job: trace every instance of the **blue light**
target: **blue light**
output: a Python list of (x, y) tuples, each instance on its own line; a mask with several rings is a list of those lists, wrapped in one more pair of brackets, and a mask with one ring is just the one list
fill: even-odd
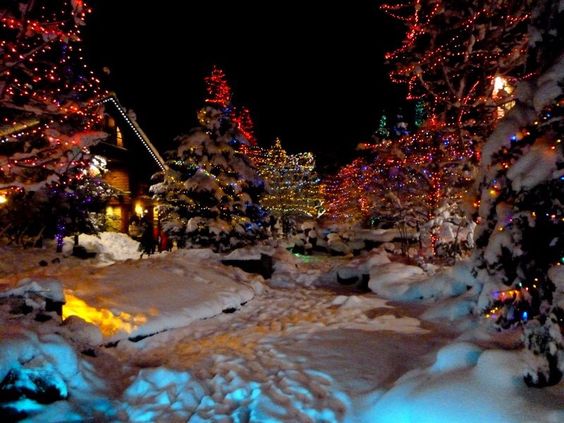
[(527, 311), (523, 311), (522, 316), (522, 320), (526, 322), (527, 320), (528, 322), (528, 313)]
[(517, 139), (516, 135), (512, 135), (514, 136), (510, 136), (512, 137), (510, 138), (512, 142), (516, 141)]

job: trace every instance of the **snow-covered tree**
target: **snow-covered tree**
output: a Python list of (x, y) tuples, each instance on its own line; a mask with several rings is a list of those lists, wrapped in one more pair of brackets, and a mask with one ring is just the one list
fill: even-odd
[[(65, 235), (71, 220), (76, 227), (86, 225), (87, 221), (79, 222), (85, 214), (77, 211), (67, 212), (76, 207), (73, 198), (95, 196), (98, 190), (84, 189), (92, 184), (87, 181), (90, 157), (87, 149), (105, 135), (95, 129), (101, 118), (101, 108), (96, 106), (98, 95), (98, 81), (82, 62), (79, 27), (83, 24), (88, 8), (83, 2), (62, 0), (51, 2), (36, 0), (25, 1), (3, 2), (0, 13), (0, 189), (9, 198), (2, 211), (5, 225), (11, 227), (6, 231), (17, 236), (42, 231), (44, 235)], [(27, 216), (36, 216), (22, 226), (17, 224), (19, 218), (14, 215), (20, 207), (25, 207)], [(53, 221), (43, 221), (45, 209), (51, 209), (57, 216)]]
[(266, 184), (266, 191), (260, 198), (261, 205), (271, 214), (280, 219), (301, 218), (306, 217), (315, 218), (322, 212), (322, 200), (320, 190), (320, 181), (315, 171), (315, 157), (310, 153), (288, 154), (283, 148), (278, 137), (272, 147), (268, 148), (253, 147), (247, 150), (249, 156)]
[(159, 217), (164, 230), (181, 246), (210, 247), (220, 252), (253, 242), (266, 236), (267, 232), (266, 218), (267, 214), (257, 203), (257, 199), (264, 187), (264, 183), (246, 155), (241, 151), (240, 146), (249, 143), (239, 129), (239, 124), (232, 119), (230, 90), (217, 83), (217, 79), (208, 80), (208, 92), (216, 91), (223, 94), (210, 96), (205, 107), (198, 111), (199, 126), (191, 130), (188, 134), (177, 137), (177, 149), (169, 153), (168, 169), (155, 177), (162, 179), (150, 189), (159, 204)]
[(564, 323), (564, 147), (562, 142), (564, 97), (564, 57), (562, 27), (563, 12), (558, 2), (538, 2), (533, 11), (529, 35), (530, 42), (527, 66), (539, 76), (519, 84), (515, 92), (516, 106), (502, 119), (484, 147), (481, 168), (480, 224), (476, 239), (475, 265), (477, 274), (485, 283), (479, 303), (480, 307), (502, 327), (524, 324), (524, 341), (529, 353), (528, 366), (525, 377), (527, 384), (537, 386), (551, 385), (561, 380), (564, 369), (564, 340), (561, 333)]

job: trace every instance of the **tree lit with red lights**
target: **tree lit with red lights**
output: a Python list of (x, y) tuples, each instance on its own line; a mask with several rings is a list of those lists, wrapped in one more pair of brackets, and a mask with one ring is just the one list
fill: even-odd
[(394, 67), (390, 75), (393, 81), (408, 85), (408, 100), (426, 99), (430, 106), (430, 113), (457, 131), (464, 130), (463, 136), (480, 144), (491, 131), (498, 107), (513, 100), (510, 91), (498, 91), (494, 99), (494, 89), (496, 77), (502, 77), (513, 87), (517, 81), (529, 76), (526, 71), (527, 24), (533, 2), (526, 0), (479, 0), (442, 0), (434, 1), (415, 0), (406, 2), (381, 5), (383, 11), (405, 23), (407, 30), (401, 47), (387, 54), (386, 58)]
[[(25, 209), (33, 194), (45, 190), (44, 196), (36, 195), (32, 201), (48, 202), (52, 200), (61, 206), (60, 210), (47, 214), (58, 223), (45, 223), (46, 232), (55, 231), (60, 234), (66, 233), (72, 220), (75, 224), (80, 217), (67, 218), (80, 203), (86, 208), (98, 190), (87, 182), (89, 163), (88, 148), (105, 135), (95, 130), (101, 118), (100, 108), (95, 104), (100, 98), (99, 82), (91, 71), (84, 65), (80, 40), (80, 29), (89, 10), (83, 2), (78, 0), (53, 2), (41, 1), (13, 2), (0, 11), (0, 116), (0, 189), (7, 193), (8, 203), (3, 212), (19, 204)], [(84, 199), (71, 206), (75, 199), (70, 199), (81, 190)]]

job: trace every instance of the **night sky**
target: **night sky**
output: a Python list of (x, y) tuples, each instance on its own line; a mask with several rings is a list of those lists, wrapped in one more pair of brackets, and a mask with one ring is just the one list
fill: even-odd
[(98, 74), (105, 65), (112, 71), (105, 79), (109, 89), (116, 91), (123, 105), (135, 110), (140, 124), (159, 148), (163, 150), (171, 147), (173, 137), (187, 131), (196, 124), (196, 110), (203, 105), (204, 89), (203, 79), (215, 64), (224, 69), (234, 93), (234, 104), (249, 106), (260, 145), (269, 145), (277, 135), (290, 152), (313, 150), (322, 164), (347, 161), (356, 143), (368, 139), (377, 127), (382, 108), (393, 110), (402, 103), (403, 89), (389, 82), (383, 54), (400, 44), (402, 27), (380, 12), (377, 0), (358, 0), (333, 2), (294, 0), (259, 2), (229, 0), (172, 2), (144, 2), (129, 0), (94, 0), (89, 3), (94, 9), (84, 33), (86, 54)]

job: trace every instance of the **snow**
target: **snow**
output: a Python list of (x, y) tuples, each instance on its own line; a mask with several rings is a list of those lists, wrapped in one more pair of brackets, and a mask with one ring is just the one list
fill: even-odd
[(542, 396), (532, 395), (536, 401), (532, 403), (526, 400), (531, 394), (522, 382), (521, 377), (522, 358), (519, 352), (512, 351), (484, 350), (470, 344), (452, 344), (439, 351), (436, 362), (428, 368), (415, 370), (404, 375), (391, 390), (385, 393), (363, 417), (362, 421), (378, 423), (385, 422), (434, 422), (441, 421), (464, 422), (517, 422), (524, 421), (547, 422), (560, 422), (564, 417), (564, 411), (551, 405), (552, 398), (550, 390)]
[(192, 415), (191, 410), (196, 408), (204, 396), (204, 391), (201, 385), (193, 380), (189, 373), (176, 371), (160, 367), (152, 369), (141, 369), (133, 382), (124, 392), (124, 398), (123, 411), (129, 420), (135, 422), (172, 421), (185, 421)]
[(526, 154), (519, 158), (507, 172), (507, 176), (511, 181), (512, 190), (516, 191), (533, 188), (541, 182), (548, 179), (555, 179), (559, 176), (557, 173), (557, 166), (558, 154), (551, 147), (548, 143), (543, 143), (542, 140), (536, 142)]
[(36, 281), (29, 279), (23, 279), (18, 282), (18, 286), (15, 288), (4, 292), (0, 292), (0, 297), (13, 296), (24, 296), (30, 293), (35, 293), (44, 298), (60, 302), (64, 302), (64, 297), (63, 288), (60, 282), (55, 280), (44, 280)]
[[(140, 257), (138, 252), (139, 242), (134, 240), (126, 234), (113, 232), (101, 232), (98, 236), (92, 235), (87, 235), (83, 234), (79, 236), (79, 244), (85, 247), (88, 251), (97, 253), (97, 262), (104, 265), (129, 259), (136, 259)], [(71, 238), (65, 238), (63, 252), (70, 254), (72, 250), (73, 243)]]
[(231, 308), (237, 309), (254, 297), (253, 283), (254, 277), (236, 268), (228, 268), (212, 262), (203, 263), (200, 259), (182, 251), (173, 254), (161, 255), (149, 260), (127, 261), (100, 269), (95, 275), (83, 274), (79, 279), (74, 276), (65, 280), (65, 295), (74, 309), (66, 312), (82, 315), (86, 306), (104, 312), (100, 315), (88, 314), (96, 323), (100, 323), (106, 336), (113, 340), (146, 335), (187, 325), (195, 320), (211, 317)]
[[(10, 374), (14, 383), (14, 387), (27, 393), (27, 397), (17, 397), (6, 403), (0, 403), (0, 410), (33, 411), (36, 421), (60, 421), (62, 409), (66, 418), (78, 420), (88, 417), (96, 416), (100, 407), (107, 407), (108, 403), (100, 394), (103, 389), (103, 382), (97, 377), (93, 368), (89, 363), (79, 358), (73, 347), (58, 334), (40, 334), (21, 328), (2, 325), (0, 344), (0, 381), (5, 381), (6, 376)], [(73, 404), (67, 403), (62, 407), (57, 407), (56, 411), (49, 407), (39, 395), (47, 389), (57, 392), (59, 398), (73, 397)], [(79, 413), (80, 407), (89, 411), (85, 414)]]
[[(555, 422), (564, 420), (564, 384), (541, 390), (528, 389), (522, 381), (523, 353), (514, 341), (499, 341), (487, 322), (470, 314), (481, 284), (472, 277), (467, 261), (445, 269), (407, 265), (379, 248), (357, 257), (295, 256), (282, 247), (262, 246), (237, 250), (228, 255), (215, 253), (208, 249), (180, 250), (139, 260), (136, 243), (123, 242), (118, 235), (92, 239), (87, 248), (99, 252), (95, 259), (83, 260), (59, 255), (62, 263), (54, 264), (46, 250), (24, 251), (20, 272), (0, 277), (0, 286), (7, 285), (0, 297), (0, 385), (10, 371), (19, 385), (31, 388), (16, 404), (31, 416), (30, 421), (52, 422), (93, 418), (102, 421), (246, 421), (325, 422), (526, 421)], [(63, 291), (71, 307), (82, 304), (93, 314), (106, 318), (91, 324), (76, 316), (66, 317), (63, 324), (55, 318), (43, 323), (35, 321), (35, 311), (26, 315), (10, 315), (7, 294), (24, 296), (50, 295), (58, 299)], [(272, 255), (275, 270), (272, 281), (221, 264), (222, 259), (255, 260), (263, 254)], [(362, 292), (336, 284), (336, 274), (351, 276), (369, 274), (371, 287), (379, 294)], [(31, 392), (47, 381), (58, 387), (64, 399), (40, 404)], [(106, 326), (117, 320), (116, 330), (104, 333)], [(49, 266), (38, 266), (41, 257), (49, 257)], [(560, 269), (553, 269), (550, 277), (561, 278)], [(0, 398), (0, 410), (7, 405)]]
[(425, 272), (419, 267), (396, 262), (383, 264), (374, 266), (370, 268), (370, 279), (368, 283), (369, 288), (383, 298), (396, 299), (401, 299), (414, 282), (421, 281), (425, 276)]

